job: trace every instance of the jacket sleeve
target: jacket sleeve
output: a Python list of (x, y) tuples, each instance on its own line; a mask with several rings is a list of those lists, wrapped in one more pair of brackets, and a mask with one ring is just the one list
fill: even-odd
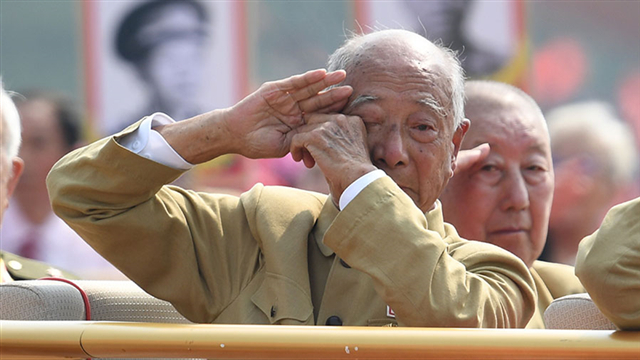
[(109, 137), (68, 154), (53, 167), (47, 179), (47, 183), (53, 210), (98, 252), (153, 296), (169, 301), (187, 318), (195, 322), (211, 322), (251, 280), (260, 265), (259, 246), (251, 235), (242, 203), (238, 197), (198, 193), (166, 185), (180, 176), (182, 172), (136, 155), (118, 144), (115, 137)]
[(426, 217), (391, 179), (383, 178), (375, 181), (362, 191), (337, 217), (325, 235), (324, 242), (353, 267), (368, 274), (373, 280), (376, 290), (393, 310), (400, 325), (430, 327), (525, 327), (534, 312), (536, 304), (535, 286), (530, 273), (525, 264), (515, 256), (493, 245), (461, 239), (450, 225), (446, 225), (446, 235), (429, 229)]
[(619, 327), (626, 330), (640, 330), (640, 197), (612, 208), (606, 216), (600, 228), (593, 234), (584, 238), (580, 244), (576, 264), (576, 274), (580, 279), (595, 303), (606, 316)]

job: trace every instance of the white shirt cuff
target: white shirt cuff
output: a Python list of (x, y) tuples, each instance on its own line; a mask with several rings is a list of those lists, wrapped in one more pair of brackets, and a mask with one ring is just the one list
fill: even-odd
[(154, 126), (170, 124), (176, 122), (168, 116), (162, 113), (155, 113), (145, 119), (136, 130), (122, 137), (118, 140), (121, 145), (134, 153), (166, 166), (182, 170), (190, 170), (194, 165), (189, 163), (180, 156), (167, 142), (160, 133), (152, 129)]
[(349, 185), (342, 194), (339, 201), (339, 209), (342, 210), (365, 188), (374, 181), (380, 178), (387, 176), (385, 172), (379, 169), (377, 169), (366, 174), (362, 176)]

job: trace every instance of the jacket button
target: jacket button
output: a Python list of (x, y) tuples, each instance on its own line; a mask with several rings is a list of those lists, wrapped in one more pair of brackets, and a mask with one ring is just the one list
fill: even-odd
[(333, 315), (335, 316), (330, 316), (326, 321), (326, 325), (331, 326), (340, 326), (342, 325), (342, 321), (340, 318), (340, 317)]
[(343, 267), (347, 268), (351, 268), (351, 266), (346, 263), (343, 259), (340, 259), (340, 263)]
[(275, 306), (272, 306), (270, 310), (270, 316), (273, 317), (276, 315), (276, 310)]

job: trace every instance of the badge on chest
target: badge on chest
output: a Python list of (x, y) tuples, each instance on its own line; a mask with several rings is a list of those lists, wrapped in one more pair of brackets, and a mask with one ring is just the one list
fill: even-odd
[(387, 317), (392, 318), (396, 318), (395, 313), (392, 308), (388, 305), (386, 307), (386, 313)]

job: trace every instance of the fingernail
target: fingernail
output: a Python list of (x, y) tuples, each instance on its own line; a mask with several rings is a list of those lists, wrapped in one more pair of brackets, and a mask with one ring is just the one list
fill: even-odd
[(345, 75), (343, 70), (337, 70), (327, 75), (327, 78), (333, 79), (340, 78)]

